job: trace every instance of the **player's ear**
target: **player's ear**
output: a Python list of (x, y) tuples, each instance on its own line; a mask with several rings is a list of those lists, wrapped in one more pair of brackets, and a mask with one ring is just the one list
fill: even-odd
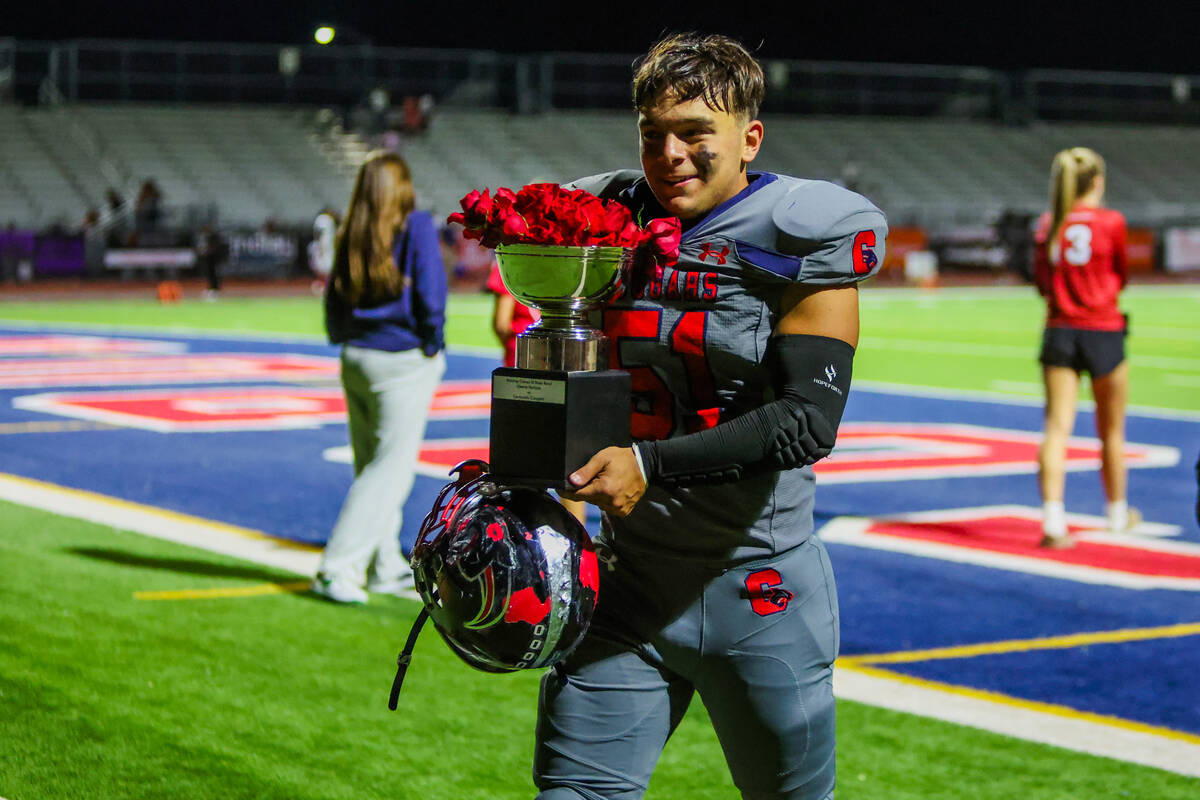
[(756, 119), (748, 121), (743, 133), (743, 146), (742, 161), (743, 165), (750, 163), (757, 155), (761, 146), (764, 134), (764, 129), (761, 121)]

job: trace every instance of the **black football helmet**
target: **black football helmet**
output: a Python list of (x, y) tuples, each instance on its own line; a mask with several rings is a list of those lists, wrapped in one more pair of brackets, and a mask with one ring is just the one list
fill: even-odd
[(491, 673), (552, 666), (562, 660), (584, 636), (596, 605), (599, 575), (595, 550), (585, 528), (561, 504), (543, 490), (522, 486), (500, 486), (487, 473), (487, 463), (470, 459), (451, 470), (456, 479), (444, 487), (421, 526), (410, 558), (416, 586), (425, 607), (399, 660), (400, 668), (389, 705), (393, 707), (418, 630), (427, 615), (451, 649), (470, 666)]

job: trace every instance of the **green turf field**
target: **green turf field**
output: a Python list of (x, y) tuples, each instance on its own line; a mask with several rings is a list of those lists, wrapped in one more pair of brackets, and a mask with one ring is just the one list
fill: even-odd
[[(854, 366), (855, 378), (915, 385), (987, 391), (1041, 397), (1040, 368), (1036, 361), (1044, 317), (1044, 307), (1033, 289), (964, 289), (924, 292), (873, 290), (869, 287), (862, 292), (862, 334)], [(1200, 286), (1131, 287), (1123, 294), (1122, 307), (1131, 317), (1131, 334), (1127, 342), (1130, 365), (1130, 404), (1182, 410), (1200, 410)]]
[[(209, 599), (140, 599), (134, 593), (248, 587), (296, 581), (293, 575), (152, 539), (0, 502), (4, 528), (0, 552), (6, 571), (0, 594), (0, 796), (13, 800), (64, 798), (235, 798), (440, 800), (529, 798), (533, 793), (528, 771), (538, 681), (534, 674), (488, 675), (467, 669), (429, 629), (420, 641), (395, 714), (385, 708), (394, 667), (390, 655), (400, 646), (418, 609), (417, 602), (383, 597), (362, 608), (342, 608), (300, 593)], [(1200, 788), (1197, 780), (848, 702), (839, 702), (840, 800), (1028, 799), (1121, 797), (1192, 800)], [(647, 797), (657, 800), (697, 800), (736, 797), (702, 707), (697, 701), (666, 750)]]
[[(0, 797), (15, 800), (86, 798), (495, 799), (531, 797), (530, 760), (536, 692), (536, 675), (494, 676), (468, 670), (428, 630), (422, 637), (396, 714), (385, 710), (395, 653), (419, 607), (415, 601), (384, 598), (364, 608), (341, 608), (297, 592), (205, 599), (139, 599), (139, 592), (252, 587), (297, 581), (296, 576), (199, 550), (0, 502), (0, 784)], [(839, 800), (1073, 800), (1077, 798), (1193, 799), (1200, 796), (1200, 780), (844, 701), (839, 703)], [(1038, 396), (1036, 350), (1041, 311), (1032, 292), (902, 292), (866, 289), (863, 294), (863, 337), (855, 366), (855, 379)], [(0, 320), (319, 335), (320, 303), (311, 297), (160, 304), (153, 302), (0, 303)], [(1130, 289), (1125, 306), (1133, 313), (1133, 403), (1200, 412), (1200, 289)], [(696, 800), (737, 797), (698, 701), (669, 745), (647, 795), (652, 800)], [(449, 339), (455, 345), (491, 347), (488, 298), (456, 296), (452, 302)]]

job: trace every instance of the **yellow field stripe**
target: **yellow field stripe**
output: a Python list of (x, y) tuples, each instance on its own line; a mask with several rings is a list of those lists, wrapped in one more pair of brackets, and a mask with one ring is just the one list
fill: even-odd
[(1174, 625), (1146, 628), (1124, 629), (1039, 638), (996, 642), (868, 655), (853, 656), (839, 659), (838, 663), (853, 666), (868, 664), (891, 664), (962, 658), (1028, 651), (1075, 648), (1095, 644), (1117, 643), (1200, 635), (1200, 623), (1184, 623)]
[(119, 426), (106, 423), (83, 421), (46, 421), (42, 422), (0, 423), (0, 434), (47, 433), (92, 430), (107, 430), (119, 428)]
[(133, 597), (138, 600), (178, 600), (239, 598), (298, 592), (306, 590), (310, 584), (308, 580), (282, 583), (268, 583), (245, 587), (156, 591), (135, 591)]
[(1178, 730), (1150, 725), (1121, 718), (1077, 710), (1066, 706), (1018, 698), (996, 692), (977, 689), (918, 678), (884, 669), (877, 668), (856, 663), (846, 663), (840, 658), (836, 663), (835, 668), (931, 690), (999, 704), (1011, 707), (1054, 715), (1060, 717), (1088, 722), (1175, 740), (1200, 746), (1200, 736)]

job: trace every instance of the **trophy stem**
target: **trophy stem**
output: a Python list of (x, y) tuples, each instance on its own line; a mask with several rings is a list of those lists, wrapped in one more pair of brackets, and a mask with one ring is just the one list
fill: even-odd
[(608, 339), (602, 332), (587, 325), (582, 319), (576, 320), (562, 317), (551, 320), (548, 325), (546, 316), (530, 327), (516, 338), (516, 367), (526, 369), (572, 372), (604, 370), (608, 365)]

